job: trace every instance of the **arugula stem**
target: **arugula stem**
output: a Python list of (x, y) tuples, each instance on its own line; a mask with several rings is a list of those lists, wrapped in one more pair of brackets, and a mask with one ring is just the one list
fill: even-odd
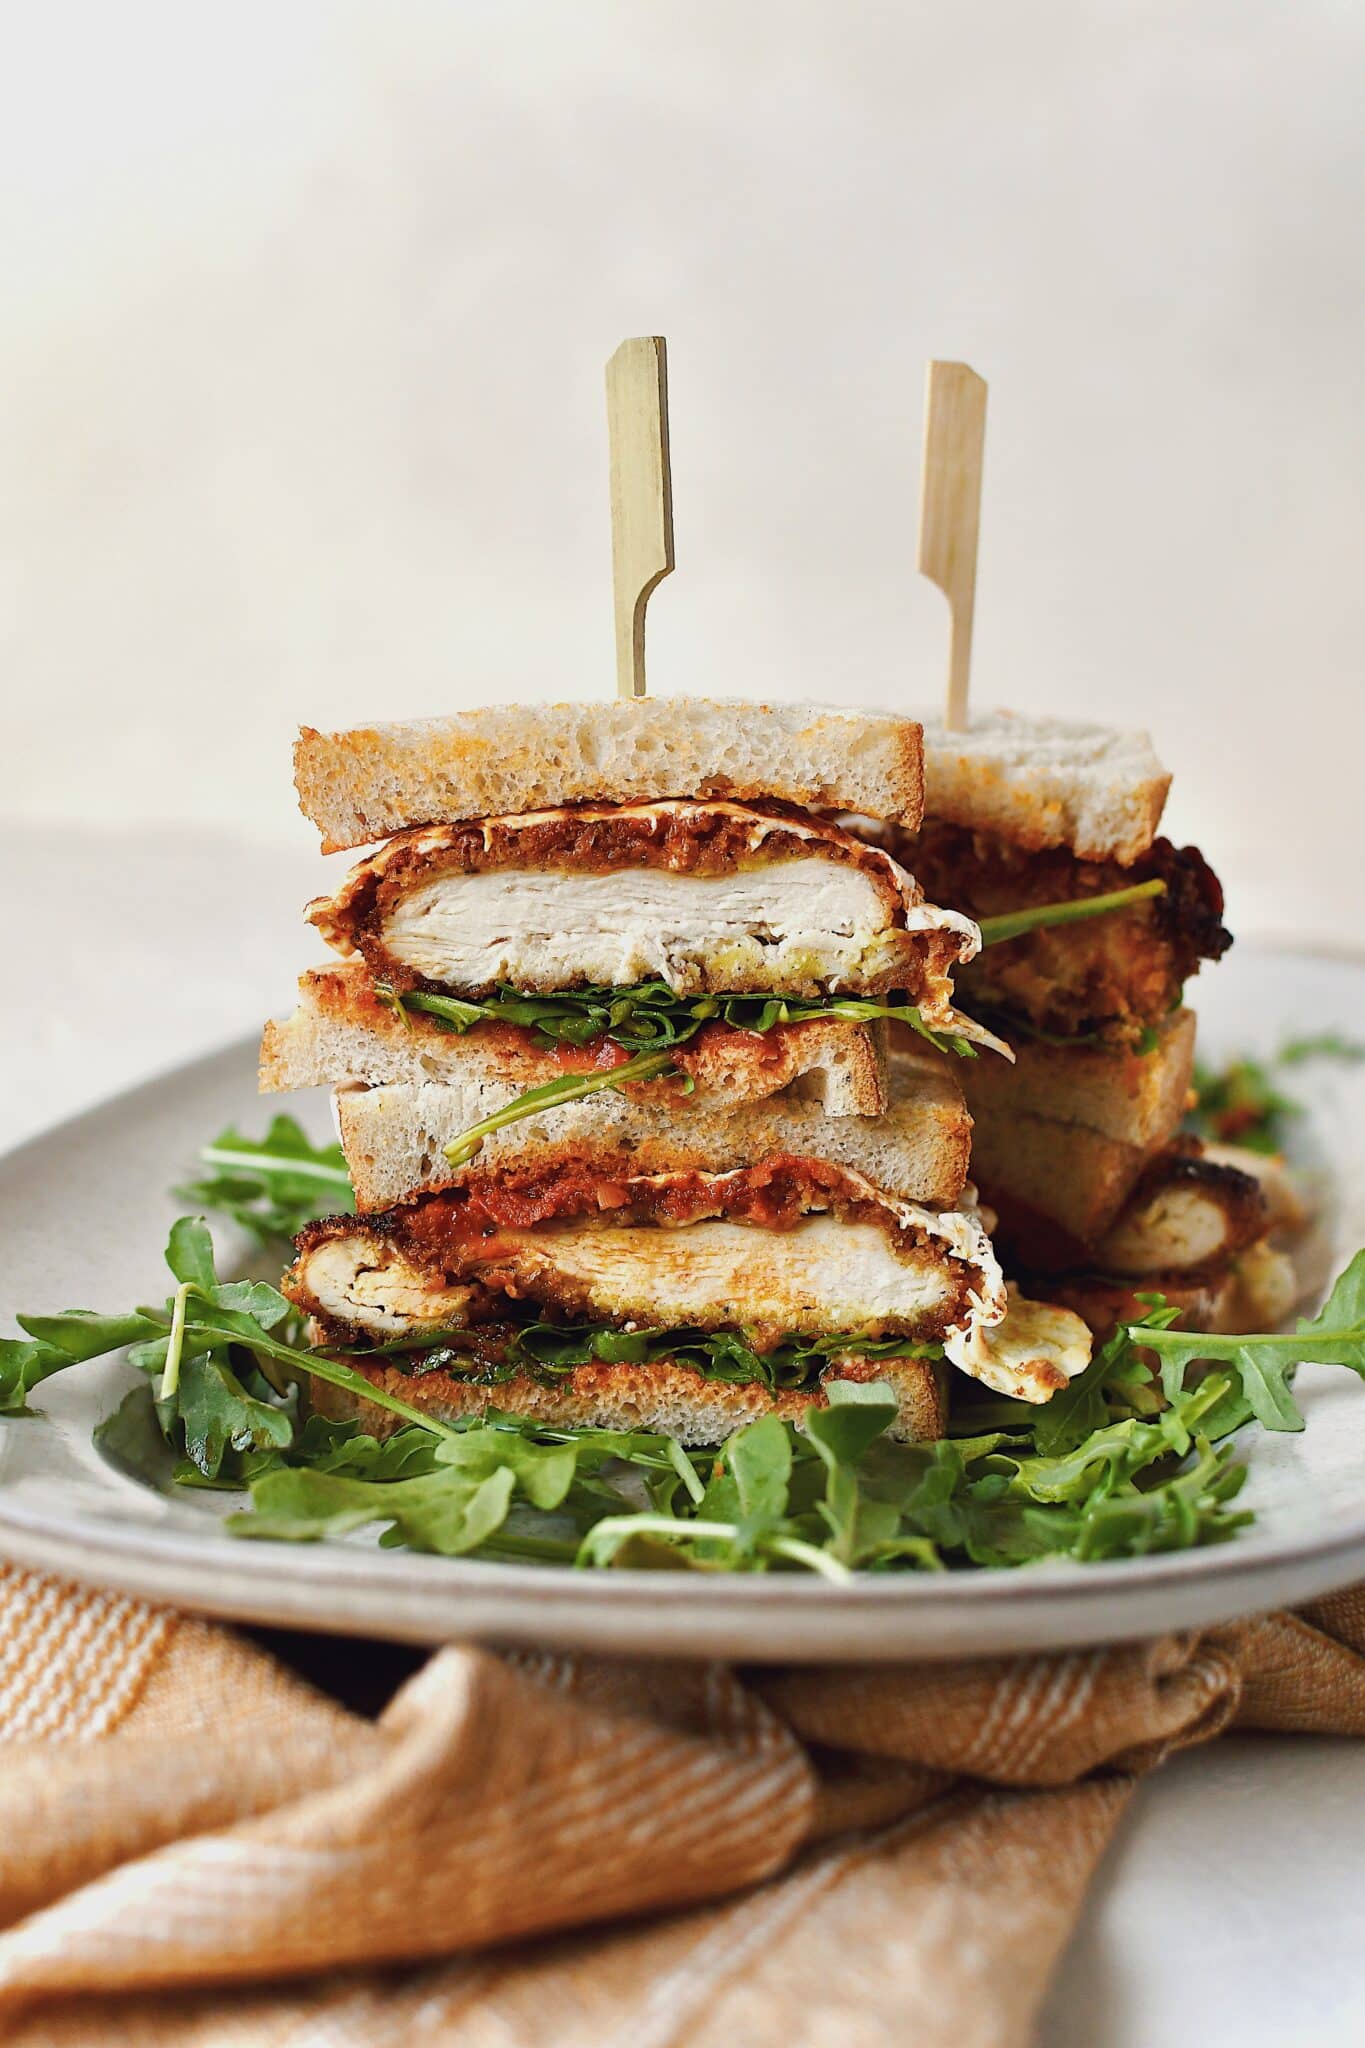
[(203, 1293), (191, 1282), (184, 1282), (176, 1289), (166, 1356), (160, 1386), (159, 1398), (163, 1401), (172, 1400), (178, 1388), (189, 1293)]
[(429, 1433), (448, 1439), (461, 1436), (459, 1430), (372, 1383), (364, 1374), (335, 1360), (327, 1359), (319, 1363), (319, 1353), (295, 1352), (294, 1356), (300, 1369), (331, 1384), (346, 1390), (419, 1426)]
[(680, 1537), (689, 1540), (711, 1538), (731, 1542), (739, 1535), (738, 1526), (734, 1523), (647, 1513), (632, 1513), (605, 1518), (593, 1525), (581, 1541), (576, 1561), (580, 1565), (591, 1564), (593, 1552), (600, 1548), (604, 1539), (612, 1545), (638, 1534)]
[(674, 1073), (672, 1049), (641, 1054), (613, 1068), (582, 1074), (569, 1074), (526, 1091), (498, 1111), (467, 1129), (444, 1148), (447, 1161), (455, 1166), (467, 1163), (481, 1148), (484, 1138), (497, 1130), (564, 1103), (575, 1101), (601, 1090)]
[(1140, 884), (1088, 898), (1037, 906), (978, 920), (983, 947), (1008, 940), (1033, 930), (1081, 921), (1126, 908), (1135, 903), (1165, 894), (1166, 884), (1161, 878), (1153, 878)]
[(347, 1170), (319, 1162), (261, 1151), (225, 1150), (213, 1145), (201, 1148), (198, 1156), (202, 1164), (249, 1172), (271, 1172), (287, 1174), (291, 1178), (312, 1179), (350, 1191), (351, 1184)]
[(766, 1550), (800, 1564), (831, 1582), (843, 1585), (852, 1582), (853, 1573), (829, 1553), (798, 1538), (774, 1535), (763, 1540), (762, 1547)]

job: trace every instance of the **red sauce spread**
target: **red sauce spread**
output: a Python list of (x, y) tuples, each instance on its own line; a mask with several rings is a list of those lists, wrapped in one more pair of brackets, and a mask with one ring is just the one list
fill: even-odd
[(619, 1174), (605, 1160), (549, 1167), (539, 1172), (489, 1174), (463, 1188), (434, 1195), (394, 1214), (396, 1229), (412, 1245), (446, 1249), (458, 1242), (486, 1241), (502, 1230), (518, 1230), (603, 1212), (628, 1212), (631, 1222), (679, 1226), (717, 1215), (771, 1230), (791, 1229), (810, 1209), (865, 1209), (887, 1220), (885, 1207), (869, 1200), (839, 1169), (817, 1160), (781, 1154), (732, 1174), (717, 1176), (694, 1170), (646, 1179), (631, 1174), (629, 1155), (621, 1155)]

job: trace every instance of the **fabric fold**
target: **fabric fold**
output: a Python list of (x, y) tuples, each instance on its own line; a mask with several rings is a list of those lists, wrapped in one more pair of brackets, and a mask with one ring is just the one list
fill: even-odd
[(0, 2029), (8, 2042), (91, 2045), (116, 2035), (150, 2044), (454, 2043), (454, 2048), (654, 2048), (916, 2041), (930, 2048), (1022, 2045), (1118, 1817), (1141, 1773), (1231, 1727), (1365, 1734), (1365, 1596), (1360, 1591), (1221, 1629), (1081, 1652), (933, 1665), (731, 1670), (721, 1665), (445, 1649), (432, 1655), (373, 1721), (329, 1698), (232, 1630), (0, 1567)]

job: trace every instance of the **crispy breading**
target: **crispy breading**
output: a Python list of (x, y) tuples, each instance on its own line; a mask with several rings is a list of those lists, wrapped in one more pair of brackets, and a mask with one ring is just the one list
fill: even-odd
[(524, 1173), (505, 1171), (378, 1215), (321, 1219), (307, 1225), (296, 1241), (298, 1258), (282, 1284), (288, 1296), (342, 1337), (506, 1319), (509, 1301), (530, 1301), (555, 1314), (647, 1321), (671, 1303), (670, 1321), (707, 1328), (735, 1326), (820, 1333), (855, 1326), (870, 1334), (934, 1338), (965, 1317), (972, 1295), (990, 1285), (974, 1255), (985, 1246), (968, 1220), (882, 1199), (862, 1177), (817, 1160), (784, 1155), (724, 1175), (693, 1171), (634, 1177), (624, 1155), (614, 1176), (603, 1159)]
[(976, 920), (1034, 906), (1100, 895), (1157, 877), (1165, 882), (1165, 894), (1097, 918), (1042, 929), (991, 945), (958, 972), (958, 994), (968, 1009), (985, 1010), (1034, 1030), (1069, 1038), (1095, 1034), (1114, 1043), (1132, 1043), (1157, 1026), (1179, 1001), (1183, 984), (1204, 960), (1217, 960), (1233, 941), (1221, 922), (1224, 905), (1221, 884), (1196, 847), (1179, 848), (1161, 837), (1132, 866), (1077, 860), (1063, 849), (1029, 851), (995, 835), (932, 820), (915, 837), (884, 829), (877, 836), (903, 865), (911, 866), (932, 900), (963, 911)]
[[(518, 946), (492, 934), (474, 972), (426, 967), (434, 891), (463, 902), (492, 876), (532, 877), (541, 892), (534, 904), (535, 944), (518, 948), (532, 962), (515, 975), (521, 986), (546, 992), (595, 979), (633, 979), (636, 974), (582, 972), (583, 948), (615, 964), (624, 957), (625, 928), (618, 901), (594, 902), (566, 969), (550, 936), (570, 929), (560, 921), (570, 893), (619, 875), (617, 897), (640, 871), (675, 878), (674, 891), (746, 876), (754, 924), (729, 930), (722, 915), (715, 940), (664, 941), (656, 960), (647, 921), (625, 952), (683, 993), (777, 992), (813, 996), (832, 988), (869, 995), (902, 988), (945, 1023), (953, 968), (976, 949), (976, 933), (964, 916), (935, 908), (891, 857), (836, 826), (787, 808), (674, 802), (622, 807), (591, 807), (412, 829), (355, 867), (337, 892), (310, 905), (307, 915), (329, 944), (344, 953), (362, 952), (373, 972), (398, 989), (447, 987), (476, 996), (490, 993)], [(818, 870), (825, 894), (837, 885), (839, 927), (778, 935), (785, 868), (794, 885)], [(602, 943), (600, 919), (612, 912), (611, 944)], [(405, 929), (415, 903), (421, 931)], [(499, 915), (516, 919), (523, 912), (499, 905)], [(438, 937), (435, 953), (449, 953), (449, 944)], [(419, 938), (422, 959), (407, 957)]]

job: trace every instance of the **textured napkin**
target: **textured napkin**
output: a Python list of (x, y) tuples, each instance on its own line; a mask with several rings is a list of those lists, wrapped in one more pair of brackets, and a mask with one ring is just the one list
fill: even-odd
[[(819, 2048), (1023, 2044), (1096, 1864), (1138, 1777), (1174, 1751), (1235, 1727), (1365, 1734), (1365, 1588), (1286, 1614), (1134, 1646), (933, 1666), (763, 1670), (446, 1649), (429, 1657), (375, 1719), (349, 1709), (236, 1632), (124, 1598), (0, 1566), (0, 2039), (29, 2048), (120, 2042), (188, 2048), (447, 2048)], [(327, 1651), (352, 1697), (389, 1652), (356, 1642)]]

